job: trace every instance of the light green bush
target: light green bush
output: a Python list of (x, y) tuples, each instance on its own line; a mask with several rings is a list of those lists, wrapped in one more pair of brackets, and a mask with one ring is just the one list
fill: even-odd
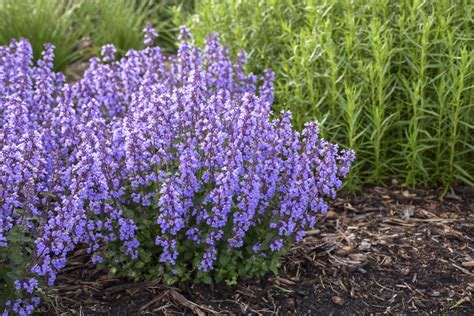
[(276, 73), (276, 110), (289, 108), (293, 111), (299, 128), (307, 121), (317, 119), (321, 121), (325, 137), (357, 151), (357, 163), (353, 170), (349, 186), (354, 189), (365, 183), (379, 183), (395, 178), (409, 185), (423, 185), (444, 184), (446, 188), (458, 180), (473, 184), (474, 166), (474, 120), (472, 26), (474, 7), (471, 1), (369, 0), (352, 1), (348, 0), (298, 0), (239, 1), (197, 0), (195, 14), (188, 17), (187, 22), (197, 36), (196, 40), (200, 43), (208, 32), (218, 32), (233, 54), (242, 47), (248, 52), (251, 69), (258, 73), (270, 66)]

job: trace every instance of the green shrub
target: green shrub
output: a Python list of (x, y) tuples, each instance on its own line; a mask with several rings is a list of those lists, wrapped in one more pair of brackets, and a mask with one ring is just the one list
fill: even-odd
[(474, 100), (472, 91), (473, 77), (472, 25), (470, 21), (474, 10), (471, 1), (368, 0), (364, 1), (303, 1), (283, 0), (261, 1), (225, 1), (201, 0), (196, 2), (196, 12), (187, 21), (198, 41), (202, 41), (207, 32), (219, 32), (233, 54), (242, 48), (248, 52), (252, 71), (259, 73), (266, 67), (272, 67), (276, 73), (275, 87), (276, 109), (287, 108), (293, 110), (297, 126), (301, 127), (304, 122), (316, 119), (323, 121), (323, 130), (325, 137), (356, 150), (357, 158), (348, 186), (353, 189), (364, 183), (379, 183), (395, 178), (409, 185), (424, 185), (443, 184), (447, 187), (458, 180), (472, 184), (474, 172)]
[(157, 42), (165, 51), (172, 52), (175, 47), (175, 28), (171, 22), (169, 7), (181, 4), (180, 0), (138, 0), (134, 1), (126, 0), (0, 0), (0, 45), (8, 44), (13, 38), (17, 39), (21, 37), (28, 39), (32, 45), (35, 59), (38, 59), (45, 43), (51, 43), (55, 45), (55, 70), (63, 70), (66, 66), (99, 53), (102, 45), (113, 43), (121, 54), (131, 48), (136, 49), (143, 49), (143, 29), (147, 21), (151, 22), (158, 31), (160, 36)]
[(157, 44), (168, 52), (174, 51), (176, 39), (176, 32), (177, 28), (173, 26), (170, 19), (169, 8), (180, 3), (178, 0), (140, 0), (136, 1), (126, 0), (85, 0), (81, 6), (80, 18), (85, 17), (91, 26), (91, 37), (98, 53), (102, 45), (113, 43), (120, 53), (125, 52), (130, 49), (139, 49), (144, 48), (143, 39), (143, 29), (147, 21), (151, 22), (159, 33)]
[(85, 51), (81, 52), (77, 48), (81, 40), (87, 33), (88, 25), (81, 23), (77, 23), (76, 15), (79, 9), (80, 1), (42, 0), (0, 0), (0, 45), (4, 45), (9, 43), (11, 39), (26, 38), (29, 40), (33, 48), (35, 60), (39, 58), (45, 43), (49, 42), (55, 45), (55, 69), (63, 69), (66, 65), (83, 58)]

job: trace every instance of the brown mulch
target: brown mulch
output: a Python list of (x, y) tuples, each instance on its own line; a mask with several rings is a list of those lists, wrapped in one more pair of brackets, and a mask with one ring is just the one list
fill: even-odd
[(226, 314), (324, 314), (449, 314), (474, 315), (474, 188), (464, 186), (447, 195), (440, 201), (438, 191), (428, 191), (373, 187), (356, 197), (347, 196), (336, 200), (326, 219), (322, 217), (317, 230), (308, 232), (308, 236), (294, 247), (284, 260), (278, 276), (270, 275), (262, 279), (245, 280), (233, 287), (221, 285), (208, 286), (202, 285), (195, 286), (187, 285), (168, 287), (156, 282), (131, 283), (108, 276), (103, 272), (83, 267), (89, 265), (87, 256), (79, 253), (71, 258), (69, 266), (64, 270), (50, 294), (51, 300), (41, 307), (39, 314), (66, 315), (135, 315), (146, 314), (169, 315), (195, 314), (199, 315)]

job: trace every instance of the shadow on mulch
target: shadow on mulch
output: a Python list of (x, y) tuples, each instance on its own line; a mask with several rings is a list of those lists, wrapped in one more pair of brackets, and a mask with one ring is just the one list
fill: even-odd
[(384, 313), (390, 314), (409, 313), (460, 314), (473, 315), (474, 265), (474, 187), (459, 187), (454, 194), (447, 194), (443, 202), (438, 200), (439, 193), (434, 191), (412, 191), (374, 187), (359, 196), (339, 198), (332, 204), (333, 208), (325, 218), (321, 218), (317, 230), (310, 231), (302, 242), (298, 243), (284, 259), (278, 276), (271, 275), (260, 280), (246, 280), (233, 287), (220, 285), (210, 286), (206, 285), (167, 287), (157, 282), (131, 283), (108, 276), (87, 266), (89, 258), (79, 253), (70, 259), (70, 263), (57, 280), (57, 285), (50, 293), (51, 301), (40, 307), (39, 314), (86, 315), (133, 315), (146, 314), (171, 315), (196, 314), (200, 315), (225, 314), (303, 314), (326, 315)]

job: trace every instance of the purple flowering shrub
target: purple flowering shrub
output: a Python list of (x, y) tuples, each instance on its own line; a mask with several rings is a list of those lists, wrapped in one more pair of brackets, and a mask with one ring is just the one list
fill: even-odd
[(235, 283), (238, 277), (260, 276), (269, 271), (276, 271), (280, 257), (291, 243), (304, 237), (304, 232), (314, 226), (317, 214), (327, 212), (326, 199), (334, 197), (349, 169), (355, 154), (319, 138), (317, 123), (307, 123), (302, 133), (292, 129), (290, 112), (283, 112), (275, 119), (270, 109), (273, 99), (273, 73), (268, 70), (261, 79), (245, 72), (245, 54), (241, 53), (234, 64), (216, 35), (210, 35), (203, 50), (195, 46), (191, 35), (182, 27), (178, 53), (174, 56), (164, 56), (158, 47), (151, 46), (156, 34), (149, 26), (145, 31), (146, 50), (131, 50), (119, 61), (114, 59), (115, 49), (112, 45), (103, 46), (102, 59), (92, 59), (89, 68), (79, 82), (65, 83), (63, 74), (52, 72), (53, 48), (47, 45), (40, 61), (33, 66), (31, 46), (25, 39), (0, 48), (0, 302), (6, 305), (5, 313), (29, 314), (39, 302), (39, 296), (66, 264), (68, 254), (78, 247), (86, 247), (94, 263), (110, 267), (110, 272), (136, 279), (161, 278), (169, 284), (182, 279), (208, 283), (213, 281)]

